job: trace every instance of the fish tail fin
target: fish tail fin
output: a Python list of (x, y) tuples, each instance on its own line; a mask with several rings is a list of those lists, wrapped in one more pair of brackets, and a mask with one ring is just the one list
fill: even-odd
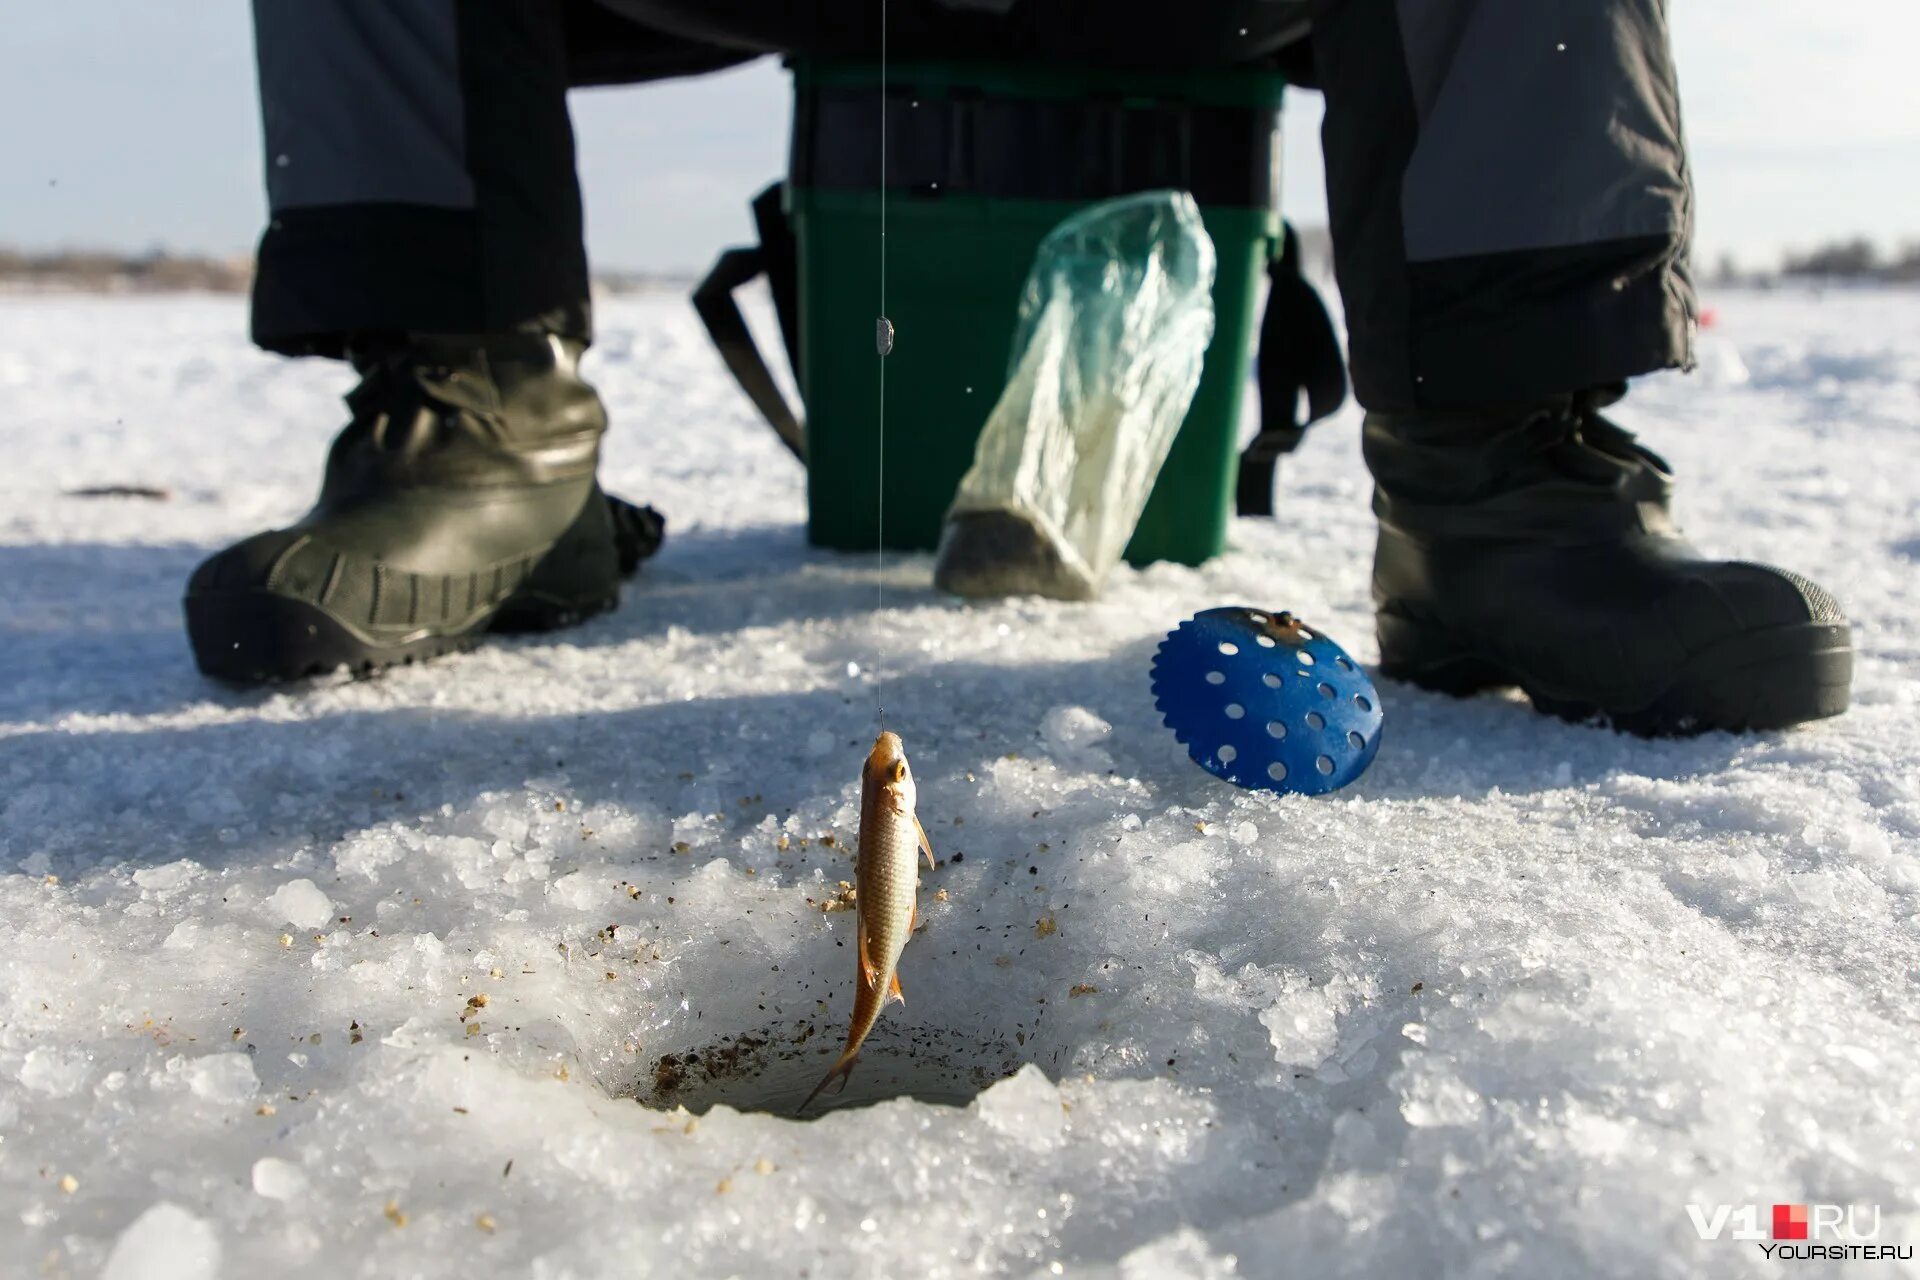
[(858, 1058), (857, 1050), (849, 1048), (829, 1070), (795, 1112), (796, 1117), (803, 1114), (834, 1079), (838, 1076), (842, 1082), (841, 1088), (844, 1089)]

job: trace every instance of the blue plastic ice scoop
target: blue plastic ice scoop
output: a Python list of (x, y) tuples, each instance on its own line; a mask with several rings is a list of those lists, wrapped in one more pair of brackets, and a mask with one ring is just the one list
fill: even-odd
[(1308, 794), (1329, 793), (1357, 779), (1375, 759), (1384, 719), (1376, 689), (1361, 667), (1335, 642), (1284, 612), (1272, 613), (1240, 606), (1205, 610), (1182, 623), (1160, 643), (1152, 667), (1152, 688), (1158, 710), (1195, 762), (1214, 775), (1241, 787)]

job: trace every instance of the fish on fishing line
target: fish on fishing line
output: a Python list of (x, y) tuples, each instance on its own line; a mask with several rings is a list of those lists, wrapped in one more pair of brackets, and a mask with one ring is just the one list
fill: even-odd
[(863, 1044), (890, 998), (905, 1003), (897, 972), (899, 957), (917, 922), (918, 857), (923, 852), (931, 868), (935, 864), (929, 841), (916, 813), (917, 791), (899, 735), (882, 730), (863, 766), (861, 808), (856, 871), (856, 994), (846, 1049), (795, 1113), (801, 1114), (837, 1076), (845, 1087)]

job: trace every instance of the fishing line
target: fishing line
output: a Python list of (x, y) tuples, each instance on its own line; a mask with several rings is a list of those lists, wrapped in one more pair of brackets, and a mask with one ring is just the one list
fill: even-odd
[(879, 142), (879, 304), (875, 335), (878, 357), (878, 411), (876, 549), (876, 601), (874, 634), (873, 691), (876, 714), (880, 729), (885, 732), (885, 714), (880, 689), (882, 650), (880, 615), (884, 610), (885, 590), (884, 526), (885, 512), (886, 418), (886, 362), (893, 345), (893, 326), (886, 313), (887, 233), (888, 184), (887, 180), (888, 68), (888, 0), (880, 0)]

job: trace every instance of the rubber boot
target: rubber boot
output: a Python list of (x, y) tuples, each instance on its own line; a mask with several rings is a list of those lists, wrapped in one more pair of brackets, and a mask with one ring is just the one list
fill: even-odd
[(1765, 566), (1705, 559), (1685, 541), (1669, 516), (1672, 475), (1666, 464), (1598, 411), (1621, 394), (1618, 388), (1539, 403), (1464, 411), (1367, 415), (1363, 450), (1376, 482), (1374, 505), (1380, 527), (1373, 579), (1382, 670), (1388, 676), (1454, 694), (1518, 685), (1542, 712), (1648, 735), (1771, 729), (1838, 714), (1848, 706), (1852, 663), (1849, 625), (1831, 594), (1798, 575)]
[(658, 515), (603, 496), (594, 477), (606, 419), (599, 397), (577, 374), (582, 345), (538, 332), (490, 336), (411, 336), (354, 354), (363, 381), (346, 398), (353, 417), (332, 445), (317, 506), (294, 525), (248, 538), (208, 559), (191, 575), (183, 606), (197, 664), (208, 675), (243, 682), (296, 678), (344, 667), (360, 672), (421, 660), (471, 646), (490, 630), (564, 627), (616, 604), (620, 581), (660, 542)]

